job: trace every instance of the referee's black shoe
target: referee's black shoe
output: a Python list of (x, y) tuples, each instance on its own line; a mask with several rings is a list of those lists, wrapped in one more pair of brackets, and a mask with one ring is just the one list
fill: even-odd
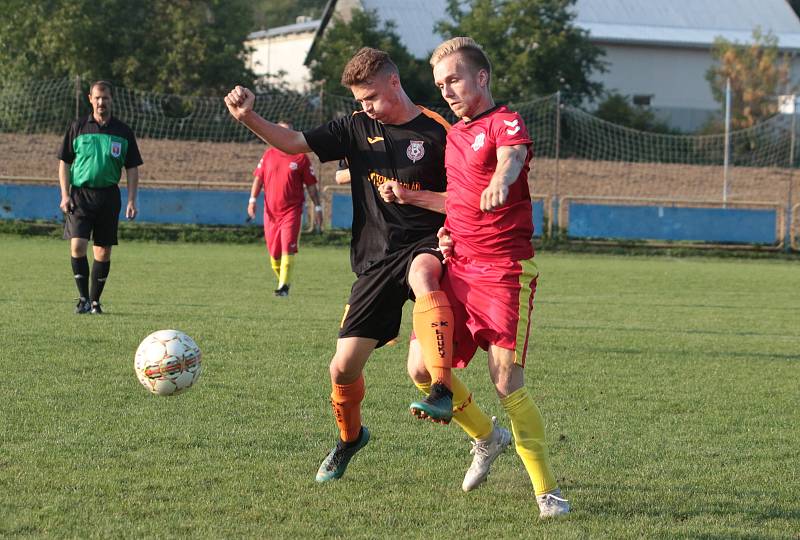
[(91, 309), (90, 313), (96, 315), (104, 314), (100, 303), (94, 300), (91, 304)]
[(84, 298), (79, 298), (76, 306), (74, 312), (77, 314), (83, 314), (91, 312), (91, 304), (88, 299)]

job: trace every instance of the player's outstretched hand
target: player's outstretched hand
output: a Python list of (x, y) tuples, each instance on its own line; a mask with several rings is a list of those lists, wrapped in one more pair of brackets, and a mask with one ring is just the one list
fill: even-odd
[(485, 212), (490, 212), (506, 204), (508, 195), (508, 186), (501, 182), (496, 182), (492, 181), (486, 189), (482, 192), (480, 202), (480, 209)]
[(454, 250), (454, 243), (451, 236), (449, 231), (444, 227), (442, 227), (438, 230), (437, 235), (439, 242), (439, 249), (442, 253), (445, 259), (453, 256)]
[(253, 106), (255, 99), (255, 95), (247, 88), (241, 86), (237, 86), (230, 91), (224, 100), (229, 112), (237, 121), (241, 121), (249, 112), (253, 110)]

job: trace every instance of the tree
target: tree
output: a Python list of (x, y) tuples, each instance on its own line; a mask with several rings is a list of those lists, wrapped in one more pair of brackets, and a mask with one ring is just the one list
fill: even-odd
[(322, 13), (322, 9), (325, 5), (325, 0), (256, 0), (254, 7), (253, 31), (264, 28), (271, 28), (294, 23), (297, 17), (302, 15), (314, 18), (318, 18)]
[(346, 23), (339, 19), (335, 19), (312, 52), (310, 67), (312, 80), (317, 83), (328, 93), (341, 95), (348, 92), (340, 85), (342, 72), (348, 60), (363, 46), (373, 47), (387, 52), (398, 67), (404, 89), (412, 100), (421, 103), (430, 103), (440, 99), (439, 93), (434, 84), (430, 68), (427, 62), (415, 59), (405, 47), (396, 32), (394, 23), (388, 20), (379, 28), (379, 19), (375, 11), (352, 10), (352, 20)]
[(491, 60), (493, 69), (492, 82), (494, 96), (499, 100), (522, 101), (561, 90), (565, 101), (575, 105), (596, 99), (602, 94), (602, 84), (591, 80), (592, 73), (605, 71), (605, 64), (601, 58), (605, 52), (589, 41), (587, 32), (573, 25), (576, 14), (570, 9), (575, 0), (448, 0), (448, 12), (453, 22), (443, 21), (437, 25), (437, 31), (447, 38), (458, 36), (470, 36), (483, 47)]
[(747, 128), (775, 114), (778, 109), (777, 95), (793, 93), (794, 89), (789, 86), (789, 58), (785, 55), (779, 59), (778, 40), (771, 32), (764, 34), (757, 27), (753, 32), (753, 43), (743, 44), (728, 41), (720, 37), (716, 39), (712, 48), (712, 56), (718, 63), (707, 71), (706, 78), (709, 82), (714, 99), (724, 106), (726, 82), (729, 78), (731, 82), (731, 124), (734, 129)]
[(166, 93), (197, 95), (223, 92), (235, 83), (251, 84), (255, 76), (245, 67), (243, 42), (250, 28), (250, 3), (246, 0), (141, 0), (135, 3), (124, 0), (73, 0), (69, 2), (6, 0), (0, 26), (0, 77), (7, 80), (56, 78), (79, 75), (86, 79), (109, 78), (114, 84)]
[(594, 115), (603, 120), (619, 125), (642, 131), (658, 133), (677, 133), (677, 130), (672, 129), (664, 122), (659, 120), (653, 112), (646, 108), (630, 104), (629, 97), (616, 93), (612, 93), (598, 105)]

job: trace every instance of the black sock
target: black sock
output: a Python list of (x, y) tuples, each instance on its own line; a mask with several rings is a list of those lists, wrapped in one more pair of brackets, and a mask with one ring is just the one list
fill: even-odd
[(89, 278), (89, 268), (87, 256), (77, 258), (73, 257), (71, 259), (71, 264), (74, 276), (79, 293), (79, 296), (83, 299), (89, 299), (89, 290), (88, 286)]
[(98, 302), (103, 291), (108, 274), (109, 274), (111, 261), (110, 260), (105, 262), (97, 261), (93, 262), (91, 277), (91, 297), (92, 302)]

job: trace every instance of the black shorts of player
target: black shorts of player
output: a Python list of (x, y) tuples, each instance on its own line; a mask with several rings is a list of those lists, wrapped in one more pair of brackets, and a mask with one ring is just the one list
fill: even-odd
[(404, 303), (409, 299), (413, 299), (413, 293), (408, 283), (407, 277), (413, 260), (419, 254), (430, 253), (442, 261), (443, 257), (438, 248), (438, 239), (433, 235), (404, 249), (391, 254), (368, 267), (366, 271), (358, 275), (351, 292), (339, 332), (339, 337), (359, 337), (377, 339), (379, 348), (398, 336)]
[(116, 185), (104, 188), (89, 188), (73, 187), (70, 194), (71, 210), (66, 216), (63, 239), (79, 238), (92, 239), (94, 244), (98, 246), (109, 246), (118, 244), (118, 231), (119, 215), (121, 208), (121, 197), (119, 187)]

